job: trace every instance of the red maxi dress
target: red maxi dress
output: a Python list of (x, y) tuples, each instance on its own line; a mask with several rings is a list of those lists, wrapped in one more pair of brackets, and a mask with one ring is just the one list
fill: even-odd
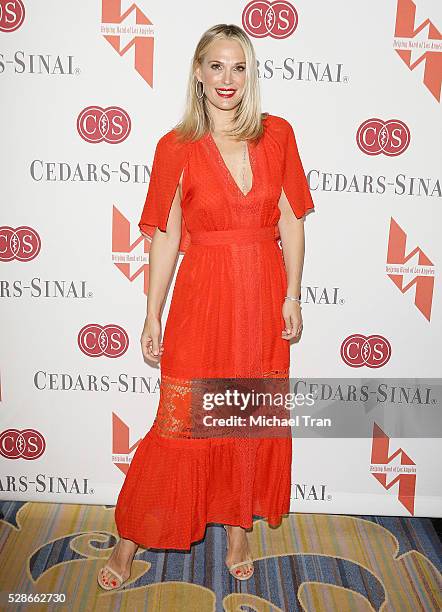
[(144, 235), (152, 237), (157, 226), (165, 232), (170, 208), (182, 171), (182, 223), (180, 251), (184, 253), (177, 275), (163, 336), (164, 352), (160, 362), (161, 375), (159, 404), (153, 425), (138, 445), (117, 500), (115, 518), (119, 535), (147, 548), (189, 550), (192, 543), (204, 538), (207, 523), (222, 523), (252, 528), (253, 517), (263, 517), (272, 526), (278, 526), (290, 507), (292, 448), (291, 437), (263, 438), (191, 438), (187, 436), (190, 381), (197, 378), (249, 377), (254, 378), (275, 377), (288, 378), (290, 361), (289, 342), (281, 337), (284, 324), (281, 307), (288, 286), (282, 251), (278, 243), (279, 198), (283, 189), (296, 216), (300, 218), (314, 206), (299, 154), (292, 125), (283, 118), (273, 115), (263, 117), (264, 134), (258, 142), (247, 142), (253, 177), (252, 189), (244, 195), (230, 173), (210, 132), (195, 142), (179, 143), (173, 129), (161, 137), (156, 146), (148, 191), (139, 226)]

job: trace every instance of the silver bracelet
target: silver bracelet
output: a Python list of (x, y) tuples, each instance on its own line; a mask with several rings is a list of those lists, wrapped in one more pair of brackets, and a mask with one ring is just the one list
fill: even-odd
[(290, 296), (285, 296), (284, 300), (285, 299), (286, 299), (299, 302), (300, 303), (301, 303), (301, 299), (296, 297)]

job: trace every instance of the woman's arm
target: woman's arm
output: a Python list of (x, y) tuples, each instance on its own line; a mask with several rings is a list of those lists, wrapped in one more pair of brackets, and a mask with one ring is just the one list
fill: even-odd
[[(287, 295), (299, 298), (301, 290), (301, 282), (303, 269), (305, 249), (304, 216), (298, 219), (294, 213), (283, 190), (278, 204), (281, 214), (278, 224), (287, 276)], [(289, 340), (297, 336), (301, 332), (302, 326), (302, 322), (301, 307), (299, 303), (291, 300), (284, 300), (283, 309), (283, 317), (287, 328), (282, 333), (283, 338)]]
[(181, 207), (181, 176), (179, 184), (172, 202), (165, 232), (161, 231), (157, 226), (152, 240), (149, 253), (149, 283), (147, 299), (147, 312), (141, 339), (142, 350), (144, 357), (158, 362), (162, 354), (161, 331), (161, 315), (162, 307), (166, 297), (168, 286), (172, 276), (178, 253), (181, 235), (182, 212)]

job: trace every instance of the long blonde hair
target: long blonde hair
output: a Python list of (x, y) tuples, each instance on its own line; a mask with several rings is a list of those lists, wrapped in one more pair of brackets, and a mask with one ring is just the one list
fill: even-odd
[(233, 24), (218, 24), (204, 32), (197, 45), (192, 59), (188, 81), (185, 109), (181, 121), (174, 127), (180, 140), (196, 140), (203, 136), (209, 131), (213, 131), (214, 126), (207, 107), (207, 99), (205, 95), (201, 98), (196, 96), (197, 78), (194, 71), (202, 62), (203, 58), (209, 47), (215, 40), (224, 39), (236, 40), (241, 46), (244, 52), (246, 64), (246, 74), (244, 92), (240, 103), (236, 108), (231, 130), (227, 133), (232, 137), (240, 140), (249, 139), (258, 139), (262, 136), (263, 130), (262, 118), (269, 113), (261, 113), (261, 102), (256, 57), (254, 49), (249, 37), (243, 29)]

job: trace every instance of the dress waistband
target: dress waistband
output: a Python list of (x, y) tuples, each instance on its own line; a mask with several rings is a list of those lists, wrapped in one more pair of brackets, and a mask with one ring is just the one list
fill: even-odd
[(193, 231), (190, 234), (192, 244), (205, 244), (209, 245), (216, 244), (239, 244), (259, 242), (267, 240), (275, 240), (275, 226), (268, 226), (256, 228), (241, 228), (225, 230)]

